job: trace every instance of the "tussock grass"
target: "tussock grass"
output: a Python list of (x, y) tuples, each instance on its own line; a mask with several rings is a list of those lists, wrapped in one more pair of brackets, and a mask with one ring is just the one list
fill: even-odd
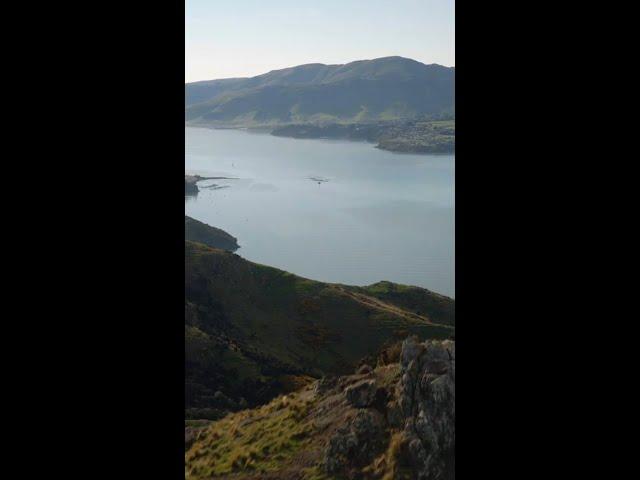
[(230, 415), (204, 429), (186, 454), (186, 479), (211, 478), (241, 472), (266, 472), (278, 470), (297, 452), (307, 444), (314, 428), (313, 423), (307, 416), (314, 400), (304, 398), (299, 394), (278, 397), (270, 403), (254, 410), (247, 410)]

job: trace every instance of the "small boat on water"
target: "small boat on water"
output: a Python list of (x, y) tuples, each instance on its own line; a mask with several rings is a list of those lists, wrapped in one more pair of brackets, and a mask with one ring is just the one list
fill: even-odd
[(309, 179), (318, 183), (319, 184), (324, 183), (330, 181), (327, 179), (322, 177), (312, 176), (313, 177), (309, 177)]

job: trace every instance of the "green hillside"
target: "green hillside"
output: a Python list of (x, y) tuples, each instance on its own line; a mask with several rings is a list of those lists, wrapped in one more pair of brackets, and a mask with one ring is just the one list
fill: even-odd
[(225, 411), (263, 403), (283, 392), (296, 389), (311, 379), (327, 373), (345, 373), (351, 371), (360, 359), (379, 350), (388, 343), (413, 333), (423, 338), (448, 338), (454, 334), (454, 300), (414, 287), (405, 287), (386, 282), (362, 288), (313, 281), (273, 268), (250, 262), (234, 254), (185, 240), (185, 278), (186, 394), (187, 416), (191, 418), (216, 418)]
[(220, 229), (208, 225), (185, 215), (185, 240), (201, 243), (210, 247), (231, 251), (237, 250), (239, 246), (235, 237)]
[(372, 60), (363, 60), (340, 65), (309, 64), (271, 72), (251, 78), (225, 79), (185, 84), (185, 115), (189, 124), (203, 124), (225, 126), (271, 126), (296, 123), (361, 123), (411, 118), (423, 115), (452, 114), (454, 109), (455, 68), (433, 64), (427, 65), (403, 57), (385, 57)]

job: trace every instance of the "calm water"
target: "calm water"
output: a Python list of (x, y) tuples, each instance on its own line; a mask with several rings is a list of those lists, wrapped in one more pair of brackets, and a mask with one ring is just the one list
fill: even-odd
[[(425, 287), (445, 295), (454, 296), (455, 233), (454, 228), (454, 156), (437, 156), (396, 154), (379, 150), (367, 143), (319, 140), (297, 140), (241, 131), (186, 128), (185, 172), (208, 176), (238, 177), (238, 179), (201, 182), (198, 197), (185, 199), (185, 214), (222, 229), (236, 237), (241, 247), (238, 254), (252, 261), (280, 268), (305, 277), (323, 281), (362, 285), (384, 280)], [(204, 188), (214, 183), (216, 188)]]

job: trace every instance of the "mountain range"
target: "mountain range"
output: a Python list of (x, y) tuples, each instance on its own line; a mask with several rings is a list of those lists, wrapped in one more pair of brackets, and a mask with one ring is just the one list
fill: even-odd
[(452, 116), (454, 111), (455, 67), (447, 67), (436, 64), (429, 65), (398, 56), (356, 61), (341, 65), (309, 64), (273, 71), (250, 78), (235, 78), (196, 82), (185, 84), (185, 118), (188, 124), (195, 125), (255, 127), (307, 123), (321, 124), (334, 123), (361, 123), (402, 120), (428, 116)]

